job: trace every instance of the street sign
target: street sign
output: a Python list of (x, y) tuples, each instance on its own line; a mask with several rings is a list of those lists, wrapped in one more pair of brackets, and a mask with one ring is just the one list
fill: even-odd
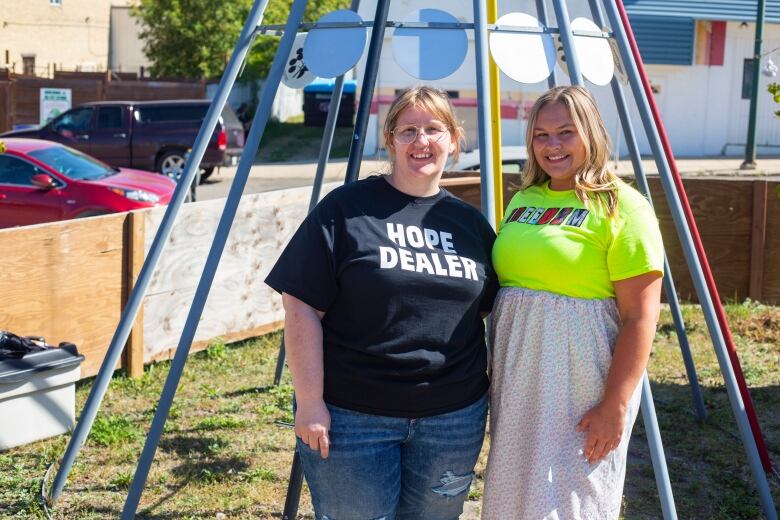
[(72, 98), (71, 89), (47, 88), (40, 88), (40, 99), (39, 110), (40, 116), (39, 121), (42, 126), (52, 119), (71, 108)]

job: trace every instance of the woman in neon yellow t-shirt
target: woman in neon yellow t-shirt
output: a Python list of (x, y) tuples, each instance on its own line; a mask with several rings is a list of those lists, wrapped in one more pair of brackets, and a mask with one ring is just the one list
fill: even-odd
[(557, 87), (540, 96), (532, 110), (526, 136), (530, 154), (520, 190), (509, 203), (492, 255), (501, 286), (494, 309), (492, 334), (493, 348), (491, 394), (491, 446), (485, 483), (483, 519), (618, 519), (621, 502), (628, 442), (639, 405), (640, 382), (648, 360), (658, 318), (663, 264), (663, 248), (657, 220), (646, 199), (607, 170), (609, 138), (592, 96), (582, 87)]

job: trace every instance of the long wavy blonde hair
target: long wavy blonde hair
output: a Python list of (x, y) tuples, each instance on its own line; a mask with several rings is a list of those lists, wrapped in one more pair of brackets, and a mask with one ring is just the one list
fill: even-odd
[(537, 99), (531, 111), (526, 132), (526, 140), (529, 150), (528, 159), (524, 168), (520, 190), (546, 182), (550, 177), (538, 163), (533, 152), (534, 129), (540, 110), (548, 104), (560, 103), (567, 108), (585, 148), (585, 161), (574, 177), (574, 189), (577, 197), (586, 204), (593, 202), (605, 209), (610, 217), (617, 215), (619, 177), (607, 169), (610, 146), (610, 139), (593, 97), (585, 88), (578, 86), (563, 86), (550, 89)]

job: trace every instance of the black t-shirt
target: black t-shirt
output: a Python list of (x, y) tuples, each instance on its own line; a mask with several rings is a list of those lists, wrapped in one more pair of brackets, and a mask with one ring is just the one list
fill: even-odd
[(327, 195), (302, 223), (265, 281), (278, 292), (286, 292), (325, 314), (322, 320), (324, 357), (324, 401), (333, 405), (370, 414), (414, 418), (439, 414), (460, 409), (480, 399), (487, 389), (485, 334), (480, 312), (490, 312), (498, 285), (490, 262), (495, 233), (479, 211), (442, 189), (437, 195), (418, 198), (397, 191), (381, 175), (344, 185)]

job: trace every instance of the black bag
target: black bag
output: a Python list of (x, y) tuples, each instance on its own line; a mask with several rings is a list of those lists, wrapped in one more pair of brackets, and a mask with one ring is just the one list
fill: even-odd
[(20, 359), (29, 353), (43, 351), (50, 347), (45, 343), (44, 338), (31, 336), (19, 336), (8, 331), (0, 331), (0, 358)]

